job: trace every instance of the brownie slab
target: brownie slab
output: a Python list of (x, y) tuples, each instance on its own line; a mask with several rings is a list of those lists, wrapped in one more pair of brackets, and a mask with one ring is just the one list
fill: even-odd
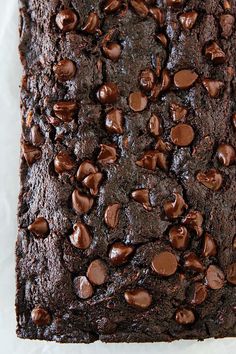
[(193, 339), (236, 337), (236, 225), (235, 221), (236, 167), (235, 137), (236, 125), (235, 80), (236, 34), (235, 27), (236, 1), (133, 0), (129, 1), (115, 0), (96, 1), (88, 0), (21, 0), (20, 5), (20, 57), (24, 71), (21, 88), (22, 133), (21, 142), (21, 190), (19, 198), (16, 256), (17, 292), (16, 298), (17, 332), (18, 337), (61, 342), (90, 343), (99, 340), (106, 342), (154, 342)]

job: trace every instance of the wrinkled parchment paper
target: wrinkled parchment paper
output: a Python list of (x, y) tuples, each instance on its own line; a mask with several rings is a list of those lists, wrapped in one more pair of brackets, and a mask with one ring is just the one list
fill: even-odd
[(220, 340), (208, 340), (203, 342), (191, 341), (181, 341), (170, 344), (161, 343), (157, 344), (105, 344), (97, 343), (89, 345), (70, 344), (60, 345), (62, 344), (23, 340), (17, 339), (15, 333), (15, 318), (14, 305), (15, 283), (14, 267), (15, 267), (14, 251), (16, 235), (16, 207), (19, 184), (18, 172), (19, 164), (19, 148), (20, 126), (19, 97), (19, 87), (21, 71), (20, 65), (17, 54), (18, 36), (17, 28), (18, 20), (18, 0), (0, 0), (1, 17), (0, 26), (0, 120), (1, 124), (0, 133), (0, 232), (1, 236), (0, 257), (0, 340), (1, 352), (5, 354), (73, 354), (77, 353), (84, 354), (117, 354), (122, 351), (125, 354), (145, 354), (146, 351), (149, 354), (193, 354), (197, 353), (206, 354), (212, 353), (217, 354), (225, 353), (230, 354), (236, 353), (236, 340), (232, 339)]

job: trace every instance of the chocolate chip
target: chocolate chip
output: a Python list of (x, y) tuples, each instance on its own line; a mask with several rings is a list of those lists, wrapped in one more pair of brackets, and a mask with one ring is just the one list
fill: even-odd
[(160, 26), (164, 25), (165, 19), (164, 13), (160, 8), (156, 7), (151, 7), (149, 10), (149, 12), (151, 15), (156, 21)]
[(113, 83), (104, 83), (99, 89), (97, 93), (97, 97), (99, 101), (103, 104), (111, 104), (116, 102), (118, 98), (119, 94), (119, 91), (117, 85)]
[(133, 289), (135, 290), (130, 290), (125, 292), (124, 296), (126, 301), (129, 305), (134, 307), (136, 308), (145, 309), (149, 307), (151, 305), (152, 301), (152, 297), (147, 290), (141, 289)]
[(115, 228), (117, 227), (119, 220), (119, 214), (121, 206), (119, 203), (115, 203), (108, 206), (105, 211), (104, 218), (106, 225), (114, 229)]
[(92, 241), (92, 238), (89, 230), (88, 227), (80, 222), (77, 222), (73, 227), (74, 230), (72, 235), (70, 235), (70, 240), (73, 246), (74, 246), (79, 249), (83, 249), (81, 250), (87, 249), (90, 245)]
[(103, 177), (102, 173), (98, 172), (97, 173), (91, 174), (90, 174), (84, 179), (82, 183), (86, 187), (90, 190), (90, 194), (94, 196), (96, 196), (97, 195), (99, 191), (99, 187)]
[(139, 80), (140, 86), (145, 92), (150, 92), (152, 89), (155, 82), (155, 76), (154, 72), (150, 69), (144, 69), (146, 70), (142, 70), (139, 76)]
[(219, 160), (223, 165), (228, 167), (229, 166), (233, 164), (236, 160), (236, 153), (234, 147), (228, 144), (220, 144), (217, 150), (217, 156)]
[(174, 219), (180, 217), (188, 207), (183, 198), (179, 193), (174, 192), (175, 199), (172, 203), (172, 201), (166, 201), (164, 204), (164, 210), (166, 214), (169, 219)]
[(157, 161), (157, 154), (158, 152), (150, 150), (150, 151), (145, 152), (141, 159), (137, 161), (136, 160), (136, 165), (140, 167), (146, 168), (146, 169), (154, 171), (156, 169)]
[(143, 205), (144, 209), (148, 210), (146, 211), (151, 211), (152, 209), (149, 198), (149, 193), (148, 189), (139, 189), (134, 191), (133, 190), (132, 195), (131, 193), (133, 199), (137, 202)]
[(86, 213), (92, 208), (93, 204), (94, 201), (92, 197), (88, 196), (87, 195), (80, 192), (79, 190), (75, 189), (72, 194), (72, 205), (74, 210), (79, 213), (82, 214)]
[(216, 290), (220, 289), (224, 286), (224, 282), (225, 278), (224, 274), (221, 269), (214, 265), (210, 265), (207, 270), (206, 275), (207, 285), (212, 289)]
[(220, 24), (222, 31), (221, 36), (222, 34), (222, 37), (226, 38), (226, 39), (230, 37), (232, 34), (235, 21), (235, 17), (230, 14), (224, 14), (220, 16)]
[(197, 181), (204, 185), (206, 187), (214, 191), (218, 191), (221, 187), (223, 182), (223, 179), (221, 174), (218, 170), (214, 169), (211, 169), (205, 172), (199, 172), (196, 177)]
[(160, 33), (156, 35), (156, 39), (161, 43), (164, 48), (167, 48), (168, 44), (168, 40), (165, 34), (161, 33)]
[(225, 54), (223, 51), (216, 42), (212, 42), (212, 43), (208, 45), (205, 49), (205, 54), (208, 59), (212, 60), (214, 64), (221, 64), (225, 62), (226, 58)]
[(218, 80), (206, 79), (205, 78), (202, 82), (204, 86), (208, 92), (211, 98), (217, 98), (219, 95), (223, 87), (224, 87), (224, 83)]
[(139, 112), (143, 111), (146, 107), (148, 102), (147, 96), (143, 93), (139, 91), (138, 92), (134, 92), (129, 95), (129, 107), (135, 112)]
[(191, 304), (195, 305), (199, 305), (203, 303), (206, 300), (207, 296), (207, 287), (199, 282), (197, 282), (194, 284), (193, 295), (191, 300)]
[(103, 45), (102, 49), (104, 54), (106, 57), (107, 58), (115, 62), (119, 60), (122, 50), (120, 44), (113, 42), (109, 43), (107, 43)]
[(198, 272), (203, 272), (205, 268), (204, 267), (202, 263), (198, 257), (197, 257), (195, 253), (191, 252), (184, 256), (185, 261), (184, 266), (185, 264), (185, 267)]
[(31, 138), (32, 144), (38, 146), (43, 144), (44, 142), (44, 138), (38, 125), (34, 125), (33, 127), (32, 125), (31, 132)]
[(167, 277), (172, 275), (176, 272), (178, 265), (177, 259), (175, 255), (173, 253), (166, 251), (164, 251), (154, 256), (151, 265), (153, 270), (160, 275)]
[(227, 281), (232, 284), (235, 285), (236, 285), (236, 263), (234, 263), (230, 264), (227, 268)]
[(66, 31), (71, 31), (75, 29), (78, 23), (78, 19), (77, 16), (72, 10), (68, 9), (64, 9), (59, 12), (56, 17), (56, 23), (59, 28), (63, 31), (68, 32)]
[(107, 269), (103, 261), (97, 259), (93, 261), (92, 261), (88, 268), (87, 272), (86, 274), (90, 282), (95, 285), (101, 285), (105, 283), (107, 279)]
[(33, 233), (37, 236), (39, 237), (43, 236), (47, 236), (49, 232), (49, 227), (48, 223), (46, 219), (42, 217), (39, 217), (35, 219), (33, 223), (28, 226), (28, 230)]
[(56, 103), (55, 103), (53, 107), (54, 112), (56, 116), (57, 117), (63, 121), (65, 122), (69, 122), (72, 121), (76, 111), (78, 109), (77, 104), (76, 102), (72, 101), (60, 101)]
[(151, 133), (152, 134), (157, 137), (158, 136), (162, 133), (162, 126), (160, 117), (155, 114), (152, 114), (152, 115), (149, 121), (149, 129)]
[(189, 146), (192, 142), (194, 138), (194, 131), (192, 127), (188, 124), (180, 123), (171, 129), (170, 137), (173, 143), (178, 146), (184, 147)]
[(86, 22), (82, 28), (82, 31), (86, 32), (90, 34), (94, 34), (94, 33), (98, 32), (100, 24), (100, 20), (98, 14), (94, 12), (91, 12), (88, 17)]
[(183, 4), (183, 0), (166, 0), (166, 2), (167, 6), (176, 7), (181, 6)]
[(120, 9), (120, 8), (122, 4), (121, 0), (106, 0), (103, 5), (103, 7), (102, 7), (104, 12), (108, 14), (115, 12)]
[(203, 249), (202, 254), (204, 257), (216, 256), (217, 252), (217, 247), (216, 242), (213, 238), (209, 233), (205, 233), (203, 245)]
[(83, 299), (87, 299), (91, 297), (92, 297), (94, 290), (93, 292), (93, 288), (91, 284), (86, 277), (87, 276), (79, 276), (75, 278), (73, 282), (76, 295), (80, 298)]
[(182, 325), (186, 325), (191, 324), (195, 322), (195, 316), (192, 310), (184, 308), (185, 309), (180, 309), (176, 311), (175, 318), (176, 322)]
[(155, 147), (157, 150), (161, 152), (166, 153), (170, 152), (172, 149), (172, 145), (169, 143), (164, 141), (163, 139), (159, 138), (157, 142)]
[(97, 167), (93, 165), (93, 163), (88, 160), (85, 161), (80, 164), (82, 165), (80, 165), (76, 175), (77, 180), (81, 182), (82, 180), (83, 182), (84, 178), (91, 174), (94, 174), (98, 172), (98, 171)]
[(234, 113), (231, 118), (234, 129), (236, 130), (236, 113)]
[(182, 13), (179, 17), (179, 19), (181, 24), (184, 29), (188, 30), (192, 29), (197, 19), (198, 15), (199, 14), (195, 11), (188, 11), (190, 12)]
[(144, 1), (142, 0), (130, 0), (130, 3), (132, 7), (139, 16), (143, 17), (147, 17), (149, 11), (147, 6), (146, 6)]
[(198, 75), (194, 70), (184, 69), (186, 70), (181, 70), (174, 74), (174, 83), (177, 88), (182, 89), (187, 89), (193, 86), (198, 77)]
[(161, 91), (165, 91), (168, 90), (171, 84), (171, 79), (169, 71), (166, 69), (165, 68), (162, 72), (161, 81)]
[(101, 144), (100, 147), (101, 148), (100, 152), (98, 156), (98, 162), (102, 164), (103, 165), (109, 164), (113, 164), (117, 159), (117, 154), (116, 147), (111, 145)]
[(69, 153), (65, 151), (60, 151), (56, 156), (54, 160), (54, 166), (55, 170), (58, 174), (62, 174), (62, 173), (71, 171), (75, 166), (75, 162), (74, 161), (71, 157)]
[(125, 245), (125, 244), (121, 242), (117, 242), (113, 244), (109, 252), (109, 258), (112, 265), (121, 265), (127, 262), (130, 256), (134, 251), (134, 247), (130, 245)]
[(185, 120), (186, 116), (188, 112), (186, 108), (176, 103), (172, 103), (170, 106), (171, 114), (173, 121), (176, 121)]
[(224, 9), (226, 10), (230, 10), (231, 9), (231, 5), (229, 1), (228, 0), (224, 0), (223, 5)]
[(76, 72), (76, 66), (73, 61), (72, 61), (68, 59), (63, 59), (56, 64), (53, 69), (56, 77), (58, 81), (63, 82), (65, 82), (72, 79), (75, 76)]
[(45, 326), (49, 325), (51, 321), (51, 317), (47, 310), (43, 309), (43, 308), (39, 306), (37, 307), (36, 307), (32, 310), (31, 315), (32, 322), (37, 326), (42, 327), (40, 326)]
[(105, 123), (107, 131), (111, 133), (119, 134), (123, 134), (123, 129), (124, 121), (123, 114), (122, 110), (118, 109), (113, 109), (109, 111), (106, 116), (106, 120)]
[(183, 220), (182, 223), (187, 226), (190, 230), (194, 230), (196, 233), (198, 237), (202, 236), (203, 230), (202, 226), (203, 222), (203, 218), (202, 214), (198, 211), (190, 211)]
[(188, 247), (189, 241), (189, 234), (187, 229), (183, 226), (179, 226), (175, 225), (177, 226), (172, 226), (170, 230), (169, 231), (169, 239), (171, 243), (172, 247), (173, 247), (180, 250), (184, 250)]
[(40, 159), (41, 159), (42, 154), (40, 149), (37, 147), (25, 142), (24, 141), (21, 145), (22, 151), (25, 159), (28, 165), (28, 166), (32, 166), (34, 163)]

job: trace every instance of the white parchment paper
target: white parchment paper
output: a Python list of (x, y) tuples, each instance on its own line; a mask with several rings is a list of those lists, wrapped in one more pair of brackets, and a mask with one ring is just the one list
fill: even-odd
[(19, 184), (18, 172), (19, 166), (19, 148), (20, 126), (19, 97), (19, 87), (21, 70), (17, 52), (18, 38), (18, 7), (18, 0), (0, 0), (0, 115), (0, 216), (0, 328), (0, 352), (6, 354), (73, 354), (77, 353), (86, 354), (117, 354), (121, 352), (131, 354), (157, 353), (166, 354), (207, 354), (211, 353), (218, 354), (226, 353), (231, 354), (236, 353), (236, 339), (214, 340), (207, 340), (203, 342), (191, 341), (181, 341), (168, 344), (163, 343), (157, 344), (105, 344), (97, 343), (89, 345), (71, 344), (60, 344), (16, 339), (15, 330), (16, 325), (14, 308), (15, 282), (14, 268), (15, 264), (14, 251), (16, 235), (16, 209)]

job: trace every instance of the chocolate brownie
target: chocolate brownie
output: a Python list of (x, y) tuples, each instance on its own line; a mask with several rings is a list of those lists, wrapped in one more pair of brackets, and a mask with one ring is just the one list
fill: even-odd
[(21, 190), (19, 200), (19, 229), (17, 243), (17, 295), (16, 299), (17, 333), (19, 337), (64, 342), (149, 342), (236, 336), (236, 245), (235, 204), (236, 182), (235, 178), (236, 82), (235, 76), (236, 38), (235, 22), (236, 0), (164, 0), (104, 0), (22, 0), (20, 7), (20, 56), (24, 70), (21, 93), (22, 128), (21, 149)]

